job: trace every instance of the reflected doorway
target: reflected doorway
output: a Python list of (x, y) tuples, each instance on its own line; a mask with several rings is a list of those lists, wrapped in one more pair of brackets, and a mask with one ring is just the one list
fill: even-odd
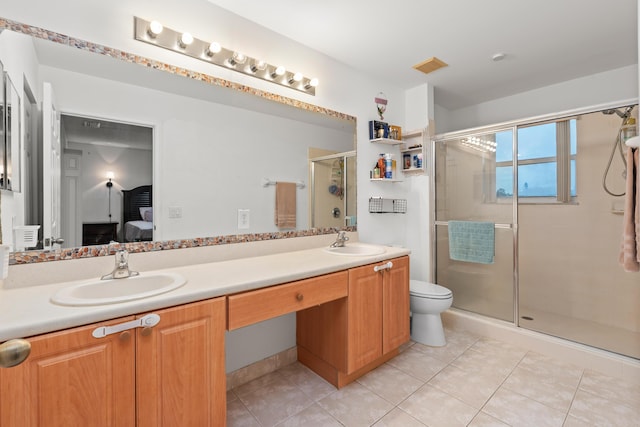
[[(64, 241), (63, 247), (74, 247), (108, 243), (112, 241), (125, 242), (123, 212), (123, 192), (143, 186), (151, 186), (153, 178), (153, 128), (151, 127), (98, 118), (61, 114), (61, 144), (62, 148), (61, 181), (61, 207), (62, 217), (61, 230)], [(146, 209), (144, 213), (140, 210), (140, 218), (134, 218), (142, 223), (147, 222), (150, 227), (147, 231), (147, 235), (152, 235), (153, 218)], [(152, 205), (151, 197), (147, 204)], [(139, 240), (152, 240), (152, 237)], [(126, 221), (131, 219), (128, 215)]]

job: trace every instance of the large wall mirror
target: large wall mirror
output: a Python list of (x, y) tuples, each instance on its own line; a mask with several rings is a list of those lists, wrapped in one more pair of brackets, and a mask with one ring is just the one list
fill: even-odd
[[(256, 91), (225, 87), (82, 49), (6, 29), (0, 33), (0, 59), (11, 76), (24, 105), (23, 191), (2, 194), (3, 222), (10, 218), (18, 225), (41, 225), (39, 248), (74, 247), (103, 243), (107, 240), (128, 241), (147, 240), (164, 241), (243, 234), (253, 234), (355, 225), (355, 172), (351, 170), (350, 183), (334, 181), (345, 178), (355, 155), (355, 117), (272, 96), (256, 96)], [(275, 225), (275, 181), (296, 182), (296, 228), (281, 229)], [(330, 159), (336, 156), (321, 184), (313, 185), (316, 178), (310, 173), (315, 158)], [(126, 231), (124, 225), (129, 219), (147, 223), (149, 230)], [(322, 192), (322, 205), (330, 198), (326, 209), (318, 208), (313, 192)], [(312, 219), (325, 210), (332, 220)], [(335, 207), (339, 207), (341, 214), (337, 219)], [(335, 184), (344, 188), (335, 192)]]

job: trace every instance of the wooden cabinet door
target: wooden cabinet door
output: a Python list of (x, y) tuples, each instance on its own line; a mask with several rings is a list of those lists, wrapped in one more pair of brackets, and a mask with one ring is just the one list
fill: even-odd
[(351, 373), (382, 356), (382, 341), (383, 321), (382, 317), (383, 279), (383, 272), (375, 272), (373, 264), (349, 270), (348, 322), (347, 329), (348, 340), (347, 373)]
[(187, 427), (222, 426), (226, 425), (226, 388), (224, 338), (226, 311), (225, 297), (214, 299), (156, 311), (160, 318), (159, 324), (151, 329), (138, 330), (137, 360), (137, 391), (138, 427), (175, 426)]
[(0, 368), (0, 427), (28, 427), (109, 426), (118, 427), (135, 425), (135, 362), (135, 344), (133, 334), (128, 331), (99, 338), (93, 338), (92, 331), (99, 326), (111, 325), (134, 319), (132, 316), (111, 321), (43, 335), (28, 339), (31, 344), (31, 355), (21, 364), (11, 368)]
[(409, 257), (403, 257), (392, 260), (393, 264), (392, 268), (384, 271), (383, 300), (383, 353), (386, 353), (397, 348), (408, 341), (410, 337), (409, 313), (410, 311), (409, 288)]

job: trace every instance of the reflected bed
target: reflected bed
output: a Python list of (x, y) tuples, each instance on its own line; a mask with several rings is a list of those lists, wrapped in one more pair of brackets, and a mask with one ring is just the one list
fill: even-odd
[(152, 196), (152, 185), (144, 185), (128, 190), (122, 190), (123, 196), (123, 206), (122, 221), (123, 227), (122, 231), (123, 235), (121, 239), (125, 242), (146, 241), (151, 241), (153, 237), (153, 219)]

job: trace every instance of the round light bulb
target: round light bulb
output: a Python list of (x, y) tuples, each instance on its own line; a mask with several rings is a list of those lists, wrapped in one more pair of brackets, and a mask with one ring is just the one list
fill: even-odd
[(208, 54), (206, 55), (212, 56), (215, 54), (220, 52), (222, 48), (220, 44), (216, 42), (212, 42), (208, 47), (206, 53)]
[(107, 171), (106, 174), (106, 178), (111, 180), (115, 178), (114, 172), (112, 171)]
[(246, 60), (246, 56), (243, 54), (239, 52), (234, 52), (233, 54), (233, 58), (235, 62), (239, 64), (243, 64)]
[(311, 87), (317, 87), (319, 83), (319, 80), (316, 78), (312, 78), (309, 83)]
[(297, 82), (300, 82), (303, 78), (303, 74), (298, 72), (293, 75), (293, 80)]
[(160, 34), (163, 30), (163, 26), (160, 22), (156, 21), (152, 21), (149, 25), (148, 33), (151, 37), (155, 37)]
[(192, 35), (190, 33), (186, 32), (182, 34), (180, 39), (181, 45), (186, 46), (187, 46), (193, 43), (194, 39)]
[(253, 62), (250, 68), (250, 70), (254, 73), (255, 73), (260, 70), (261, 71), (265, 70), (267, 66), (267, 64), (265, 61), (259, 60), (253, 60)]

